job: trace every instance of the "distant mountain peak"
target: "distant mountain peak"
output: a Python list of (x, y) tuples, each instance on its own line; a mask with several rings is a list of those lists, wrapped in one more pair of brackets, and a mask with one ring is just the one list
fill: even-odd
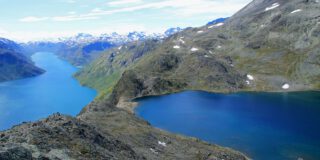
[(176, 28), (171, 28), (167, 29), (164, 33), (166, 37), (167, 35), (167, 37), (174, 34), (183, 30), (183, 29), (179, 27), (174, 27)]
[(219, 18), (214, 20), (207, 23), (207, 25), (213, 25), (224, 22), (225, 21), (230, 17), (225, 17), (227, 18)]

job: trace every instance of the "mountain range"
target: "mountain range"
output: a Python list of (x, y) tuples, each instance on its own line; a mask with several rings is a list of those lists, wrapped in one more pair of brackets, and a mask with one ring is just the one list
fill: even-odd
[(138, 41), (142, 41), (150, 39), (155, 39), (160, 40), (182, 30), (183, 29), (179, 28), (171, 28), (166, 31), (162, 34), (152, 33), (153, 34), (148, 34), (144, 32), (136, 32), (136, 31), (123, 35), (116, 33), (106, 34), (102, 34), (98, 36), (94, 36), (89, 34), (83, 33), (79, 33), (78, 35), (71, 37), (67, 37), (46, 41), (39, 41), (29, 42), (22, 45), (26, 48), (30, 53), (41, 51), (50, 51), (58, 54), (61, 58), (66, 60), (76, 66), (82, 66), (88, 64), (94, 60), (99, 56), (101, 52), (113, 47), (119, 46), (131, 42)]

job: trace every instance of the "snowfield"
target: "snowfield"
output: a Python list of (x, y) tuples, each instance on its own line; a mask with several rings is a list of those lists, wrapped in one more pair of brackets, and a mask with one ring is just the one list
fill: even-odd
[(191, 51), (194, 52), (200, 50), (197, 48), (192, 48)]
[(286, 85), (285, 83), (282, 87), (282, 89), (284, 89), (286, 90), (290, 88), (290, 85), (286, 83)]
[(225, 24), (223, 23), (218, 23), (214, 25), (208, 27), (209, 29), (215, 27), (223, 26)]
[(280, 6), (280, 4), (279, 3), (275, 3), (273, 4), (269, 7), (268, 7), (264, 10), (266, 11), (272, 10)]
[(248, 74), (247, 77), (249, 80), (254, 80), (254, 77), (252, 75)]
[(292, 10), (291, 14), (303, 11), (300, 9), (298, 9), (293, 11)]

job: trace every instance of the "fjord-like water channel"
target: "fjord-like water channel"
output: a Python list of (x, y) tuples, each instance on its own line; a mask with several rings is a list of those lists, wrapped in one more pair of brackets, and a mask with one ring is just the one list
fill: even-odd
[(81, 110), (84, 107), (94, 99), (97, 94), (95, 90), (81, 86), (77, 80), (71, 76), (77, 71), (77, 68), (62, 60), (52, 53), (40, 52), (34, 54), (32, 58), (36, 65), (46, 71), (45, 73), (39, 76), (25, 79), (0, 83), (0, 130), (8, 129), (15, 125), (19, 124), (26, 121), (34, 121), (46, 117), (51, 114), (58, 112), (74, 116), (78, 114)]

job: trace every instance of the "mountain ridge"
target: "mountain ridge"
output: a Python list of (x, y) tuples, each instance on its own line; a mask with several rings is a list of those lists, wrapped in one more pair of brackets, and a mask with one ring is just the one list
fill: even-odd
[(0, 38), (0, 82), (1, 82), (20, 79), (24, 78), (33, 77), (41, 74), (45, 71), (35, 66), (33, 62), (26, 56), (23, 54), (23, 50), (21, 46), (14, 42), (10, 40), (2, 38)]
[(150, 34), (144, 32), (140, 32), (134, 31), (127, 34), (122, 35), (117, 33), (106, 34), (102, 34), (98, 36), (94, 36), (89, 34), (84, 33), (80, 33), (76, 35), (71, 37), (59, 38), (57, 40), (47, 41), (41, 41), (29, 42), (22, 45), (31, 53), (42, 51), (50, 51), (55, 53), (61, 58), (66, 60), (72, 64), (76, 66), (82, 66), (88, 64), (97, 58), (101, 52), (109, 49), (115, 47), (128, 43), (138, 41), (142, 41), (150, 39), (157, 39), (159, 40), (164, 38), (181, 30), (180, 28), (179, 30), (174, 30), (161, 34), (154, 33)]
[[(78, 118), (97, 124), (101, 128), (110, 129), (106, 122), (130, 121), (126, 118), (108, 117), (109, 113), (105, 109), (111, 106), (124, 110), (129, 113), (133, 113), (136, 104), (133, 100), (140, 97), (161, 95), (188, 90), (202, 90), (212, 92), (223, 92), (223, 93), (244, 91), (285, 92), (309, 90), (319, 90), (320, 69), (319, 60), (319, 34), (320, 26), (318, 22), (320, 16), (318, 11), (320, 6), (317, 1), (310, 1), (296, 0), (290, 1), (258, 0), (252, 2), (223, 23), (211, 24), (196, 28), (188, 28), (183, 31), (171, 36), (147, 52), (135, 62), (119, 70), (121, 74), (117, 78), (107, 82), (112, 83), (107, 92), (103, 94), (102, 98), (96, 100), (95, 103), (84, 108)], [(112, 67), (119, 66), (115, 63), (97, 61), (90, 65), (96, 67), (86, 68), (76, 76), (81, 82), (82, 78), (89, 77), (98, 68), (107, 64), (105, 69)], [(129, 134), (135, 134), (129, 125), (122, 124), (121, 134), (136, 140)], [(130, 51), (120, 52), (112, 55), (113, 60), (125, 55), (127, 56), (134, 55), (136, 51), (133, 47)], [(105, 55), (110, 57), (112, 51)], [(84, 83), (91, 86), (90, 81)], [(113, 112), (113, 116), (120, 116)], [(114, 77), (112, 74), (106, 78)], [(114, 129), (121, 126), (115, 125)], [(134, 47), (139, 48), (144, 45)], [(93, 115), (101, 115), (96, 117)]]

